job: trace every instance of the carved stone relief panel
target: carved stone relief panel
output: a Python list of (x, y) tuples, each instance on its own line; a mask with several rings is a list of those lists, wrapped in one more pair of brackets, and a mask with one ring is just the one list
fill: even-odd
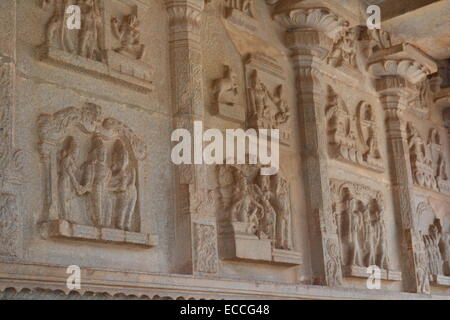
[(247, 127), (255, 129), (280, 129), (280, 143), (289, 144), (291, 135), (290, 122), (291, 110), (284, 95), (285, 78), (283, 70), (279, 65), (275, 59), (261, 54), (253, 54), (248, 56), (245, 64), (245, 68), (247, 88), (247, 99), (248, 103), (247, 112)]
[(343, 262), (344, 275), (358, 277), (368, 277), (367, 271), (367, 267), (375, 265), (382, 269), (382, 279), (389, 280), (401, 280), (401, 272), (391, 270), (387, 243), (384, 210), (384, 202), (382, 194), (377, 191), (362, 185), (331, 179), (331, 189), (333, 200), (333, 214), (337, 224)]
[(139, 163), (146, 158), (147, 146), (125, 124), (113, 118), (106, 117), (99, 106), (87, 104), (82, 108), (70, 107), (53, 114), (42, 114), (38, 121), (41, 154), (44, 165), (46, 185), (45, 195), (46, 203), (42, 220), (41, 229), (46, 237), (64, 238), (119, 243), (126, 243), (150, 247), (156, 245), (157, 237), (141, 232), (141, 223), (139, 179)]
[(223, 78), (218, 79), (213, 82), (214, 102), (212, 113), (225, 119), (241, 123), (245, 123), (245, 109), (240, 103), (240, 91), (237, 82), (237, 76), (230, 66), (224, 66), (224, 73)]
[(450, 274), (448, 268), (448, 256), (449, 244), (448, 233), (445, 229), (441, 219), (437, 218), (434, 211), (428, 202), (421, 202), (418, 206), (416, 212), (421, 240), (422, 267), (423, 271), (429, 279), (431, 283), (444, 286), (450, 286)]
[[(55, 0), (43, 7), (47, 10), (53, 10), (53, 14), (46, 27), (46, 42), (42, 47), (42, 59), (48, 61), (80, 70), (91, 74), (104, 76), (113, 81), (143, 92), (148, 92), (152, 91), (151, 68), (144, 59), (146, 45), (141, 42), (141, 33), (140, 18), (148, 8), (142, 2), (135, 0), (126, 1), (118, 0), (105, 1), (101, 0)], [(69, 17), (65, 12), (68, 5), (78, 5), (81, 10), (81, 28), (70, 30), (66, 25)]]
[(339, 17), (339, 26), (333, 30), (332, 37), (333, 43), (326, 57), (326, 62), (334, 68), (343, 68), (344, 72), (355, 70), (366, 76), (367, 70), (369, 58), (379, 50), (389, 48), (392, 46), (390, 35), (385, 31), (378, 29), (370, 30), (364, 26), (349, 26), (349, 22)]
[(415, 85), (415, 94), (413, 94), (408, 103), (408, 107), (406, 110), (411, 112), (418, 116), (424, 118), (428, 118), (431, 110), (435, 103), (434, 100), (436, 93), (439, 91), (442, 80), (439, 76), (435, 75), (431, 76), (427, 76), (426, 78)]
[(225, 18), (231, 23), (239, 28), (244, 29), (242, 30), (253, 32), (257, 30), (258, 24), (257, 20), (255, 18), (255, 6), (254, 0), (222, 0), (225, 14)]
[(334, 40), (332, 48), (329, 53), (327, 57), (327, 63), (334, 67), (337, 67), (345, 64), (355, 68), (357, 67), (357, 60), (356, 49), (357, 43), (359, 36), (359, 28), (352, 27), (354, 28), (344, 28), (339, 32), (337, 36)]
[(356, 164), (378, 171), (384, 171), (383, 159), (382, 159), (379, 148), (378, 135), (375, 115), (375, 111), (371, 105), (366, 102), (359, 102), (354, 114), (341, 97), (330, 87), (328, 87), (328, 102), (326, 108), (326, 113), (328, 140), (328, 148), (330, 157), (340, 160)]
[(420, 186), (428, 188), (445, 193), (450, 194), (450, 183), (448, 173), (447, 164), (439, 132), (434, 128), (430, 129), (428, 143), (426, 141), (416, 127), (410, 122), (407, 125), (407, 129), (408, 143), (411, 167), (414, 183)]
[(301, 263), (301, 256), (293, 250), (291, 221), (292, 217), (289, 183), (280, 173), (273, 176), (261, 176), (259, 166), (242, 165), (230, 166), (217, 166), (217, 171), (220, 194), (220, 209), (218, 214), (219, 228), (219, 251), (223, 259), (244, 260), (254, 260), (262, 262), (270, 262), (295, 265)]

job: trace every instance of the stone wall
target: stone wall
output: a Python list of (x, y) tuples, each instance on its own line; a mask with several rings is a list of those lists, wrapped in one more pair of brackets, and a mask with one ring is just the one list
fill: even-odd
[[(214, 0), (1, 0), (0, 5), (0, 281), (0, 298), (93, 299), (132, 298), (174, 299), (255, 298), (297, 299), (318, 298), (414, 299), (448, 297), (450, 282), (450, 159), (448, 61), (441, 33), (414, 38), (406, 32), (398, 8), (386, 16), (387, 29), (369, 31), (358, 1)], [(171, 134), (176, 128), (193, 131), (194, 121), (202, 121), (205, 129), (280, 129), (280, 171), (276, 176), (262, 176), (258, 165), (174, 165), (171, 160)], [(407, 13), (416, 24), (420, 12), (445, 12), (449, 4), (418, 1)], [(73, 293), (66, 285), (66, 267), (73, 265), (81, 267), (82, 290)], [(66, 7), (77, 4), (81, 10), (81, 29), (68, 29)], [(368, 290), (369, 266), (378, 266), (382, 289)], [(443, 17), (422, 17), (422, 23)]]

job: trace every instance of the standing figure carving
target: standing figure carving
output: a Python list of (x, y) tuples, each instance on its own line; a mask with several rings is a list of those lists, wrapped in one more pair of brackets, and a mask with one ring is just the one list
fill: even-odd
[(101, 30), (103, 26), (102, 17), (98, 5), (97, 0), (80, 0), (79, 4), (81, 11), (81, 22), (80, 39), (79, 54), (83, 57), (94, 60), (98, 60), (100, 61), (104, 60), (104, 53), (102, 47)]
[(271, 201), (274, 195), (271, 189), (271, 183), (270, 176), (259, 175), (258, 179), (259, 181), (257, 190), (259, 191), (259, 201), (264, 208), (264, 215), (262, 221), (261, 219), (262, 224), (261, 233), (268, 238), (272, 239), (274, 243), (276, 240), (276, 213), (272, 205)]
[(107, 227), (111, 227), (112, 221), (111, 203), (109, 195), (109, 185), (111, 178), (111, 170), (107, 163), (107, 150), (102, 139), (95, 135), (92, 140), (92, 145), (88, 161), (86, 165), (84, 191), (89, 192), (91, 215), (92, 220), (96, 226)]
[(274, 176), (274, 185), (275, 195), (272, 202), (276, 212), (276, 247), (280, 249), (292, 250), (292, 242), (290, 230), (291, 230), (291, 211), (289, 190), (289, 186), (287, 181), (279, 175)]
[(113, 163), (111, 183), (109, 188), (113, 193), (115, 197), (115, 204), (114, 208), (115, 218), (115, 225), (117, 229), (131, 231), (137, 198), (136, 177), (136, 172), (130, 162), (130, 156), (122, 141), (118, 140), (115, 143), (112, 157)]
[(428, 235), (423, 235), (423, 240), (428, 259), (429, 266), (429, 270), (432, 275), (443, 275), (443, 260), (442, 255), (440, 249), (440, 244), (442, 236), (442, 228), (439, 219), (435, 219), (434, 223), (429, 226)]
[(368, 263), (368, 265), (376, 265), (382, 268), (389, 269), (389, 264), (388, 259), (386, 254), (387, 250), (387, 245), (386, 232), (384, 222), (382, 219), (383, 213), (382, 209), (376, 199), (370, 199), (368, 206), (368, 210), (371, 218), (370, 225), (370, 231), (368, 239), (370, 248)]
[(76, 176), (78, 169), (76, 163), (76, 158), (78, 154), (78, 147), (75, 139), (70, 135), (66, 140), (66, 144), (64, 148), (61, 152), (59, 172), (58, 190), (59, 190), (60, 201), (61, 205), (60, 212), (61, 219), (69, 221), (73, 221), (72, 216), (73, 213), (76, 208), (76, 198), (83, 193), (83, 189)]
[(350, 234), (349, 232), (350, 240), (351, 245), (352, 243), (351, 265), (362, 266), (362, 250), (361, 237), (360, 237), (363, 226), (363, 214), (361, 211), (361, 206), (359, 200), (354, 199), (350, 201), (350, 213), (349, 211), (350, 219)]
[(251, 81), (251, 86), (249, 90), (250, 100), (250, 121), (253, 127), (259, 128), (272, 129), (273, 125), (272, 117), (273, 117), (270, 104), (273, 100), (271, 95), (267, 88), (264, 84), (260, 79), (257, 71), (254, 71)]
[(410, 134), (409, 141), (408, 143), (412, 157), (412, 160), (414, 160), (420, 163), (426, 163), (426, 153), (425, 144), (417, 129), (413, 126), (409, 126)]
[(247, 179), (242, 171), (236, 169), (235, 173), (235, 177), (238, 187), (235, 194), (234, 199), (234, 203), (231, 208), (231, 218), (233, 222), (242, 222), (250, 224), (247, 229), (247, 233), (253, 234), (257, 233), (259, 229), (259, 222), (262, 217), (264, 213), (264, 209), (262, 205), (256, 201), (252, 195), (248, 185)]

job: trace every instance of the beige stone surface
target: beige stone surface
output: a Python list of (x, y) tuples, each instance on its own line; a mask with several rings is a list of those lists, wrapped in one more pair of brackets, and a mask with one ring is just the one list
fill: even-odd
[[(195, 0), (0, 0), (0, 299), (69, 299), (81, 296), (98, 299), (124, 298), (267, 299), (450, 299), (450, 102), (449, 1)], [(173, 129), (193, 129), (195, 121), (202, 121), (205, 129), (280, 129), (280, 173), (263, 177), (260, 165), (174, 165), (171, 159)], [(382, 30), (368, 30), (364, 11), (368, 4), (379, 4), (382, 10)], [(78, 4), (81, 9), (81, 30), (68, 30), (65, 7)], [(73, 293), (66, 285), (68, 266), (81, 267), (81, 290)], [(368, 290), (369, 266), (380, 268), (381, 289)]]

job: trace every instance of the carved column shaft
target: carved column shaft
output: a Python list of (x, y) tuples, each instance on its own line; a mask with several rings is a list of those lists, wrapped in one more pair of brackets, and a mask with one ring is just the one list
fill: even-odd
[(21, 183), (21, 153), (15, 149), (14, 142), (14, 123), (16, 63), (16, 0), (6, 0), (0, 2), (0, 24), (2, 32), (0, 34), (0, 189), (0, 210), (2, 213), (0, 224), (0, 256), (5, 256), (12, 257), (20, 255), (19, 244), (21, 237), (20, 218), (17, 211), (15, 185)]
[(381, 93), (380, 99), (386, 115), (386, 133), (388, 149), (394, 208), (395, 212), (399, 215), (402, 231), (402, 243), (403, 281), (406, 290), (412, 292), (419, 292), (426, 293), (429, 286), (429, 278), (423, 275), (424, 271), (420, 262), (421, 246), (421, 238), (417, 230), (417, 221), (415, 221), (414, 209), (413, 204), (412, 177), (409, 164), (410, 163), (408, 147), (406, 141), (405, 123), (403, 122), (401, 113), (403, 108), (402, 96), (405, 94), (400, 86), (395, 90), (394, 83), (401, 83), (405, 80), (401, 79), (394, 81), (386, 79), (389, 83), (382, 86), (389, 90)]
[[(169, 16), (170, 38), (170, 51), (173, 112), (174, 116), (174, 127), (186, 129), (193, 133), (194, 121), (202, 121), (204, 114), (203, 80), (201, 42), (201, 18), (204, 7), (204, 0), (167, 0), (166, 5)], [(176, 239), (176, 257), (175, 265), (180, 266), (174, 271), (183, 273), (204, 272), (213, 272), (217, 270), (198, 270), (196, 257), (199, 253), (196, 247), (198, 236), (196, 232), (203, 232), (199, 225), (206, 225), (214, 230), (214, 236), (207, 236), (207, 241), (214, 241), (214, 247), (217, 249), (215, 217), (210, 215), (199, 219), (195, 216), (195, 207), (202, 199), (200, 195), (205, 182), (206, 168), (199, 165), (182, 165), (177, 168), (176, 186), (177, 192)]]
[(325, 280), (326, 284), (330, 286), (340, 285), (342, 281), (341, 256), (336, 226), (332, 214), (332, 205), (327, 166), (326, 143), (324, 116), (324, 93), (317, 79), (317, 65), (316, 56), (321, 56), (326, 50), (322, 45), (325, 38), (321, 33), (309, 30), (288, 31), (288, 41), (289, 47), (292, 51), (292, 57), (297, 76), (298, 103), (303, 115), (304, 140), (303, 145), (304, 176), (306, 177), (308, 211), (310, 215), (309, 223), (310, 227), (311, 253), (314, 278)]
[(16, 55), (15, 51), (16, 23), (16, 1), (8, 0), (0, 3), (0, 15), (2, 30), (0, 37), (0, 120), (1, 124), (0, 139), (0, 147), (1, 151), (0, 162), (0, 181), (3, 189), (8, 187), (4, 184), (8, 184), (10, 174), (8, 170), (13, 160), (12, 155), (14, 151), (13, 140), (14, 132), (13, 132), (15, 96), (15, 69)]
[(450, 142), (450, 107), (447, 107), (447, 108), (443, 110), (443, 115), (445, 127), (446, 127), (448, 132), (449, 140)]

